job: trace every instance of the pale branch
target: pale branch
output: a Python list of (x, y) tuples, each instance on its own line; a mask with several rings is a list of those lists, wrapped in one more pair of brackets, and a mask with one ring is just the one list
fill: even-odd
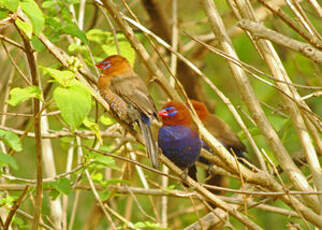
[(290, 18), (292, 17), (290, 17), (280, 9), (276, 8), (273, 4), (267, 3), (267, 1), (263, 0), (257, 0), (260, 2), (271, 11), (271, 12), (279, 17), (296, 32), (309, 42), (311, 44), (317, 48), (320, 49), (322, 49), (322, 41), (317, 38), (315, 37), (317, 36), (312, 36), (309, 32), (305, 30), (295, 21)]
[[(228, 62), (238, 85), (242, 98), (258, 127), (265, 138), (267, 143), (274, 153), (287, 175), (293, 183), (297, 185), (297, 188), (304, 191), (311, 190), (311, 188), (302, 172), (298, 169), (280, 140), (276, 132), (273, 128), (262, 109), (253, 89), (248, 80), (246, 74), (243, 69), (231, 62)], [(239, 58), (233, 47), (230, 38), (229, 38), (223, 22), (214, 4), (211, 0), (202, 0), (203, 5), (214, 33), (219, 40), (220, 45), (224, 52), (237, 59)], [(317, 200), (312, 197), (306, 197), (310, 202), (311, 205)]]
[(308, 0), (308, 1), (312, 6), (317, 13), (320, 18), (322, 18), (322, 9), (318, 2), (315, 0)]
[[(262, 183), (262, 185), (271, 189), (279, 191), (284, 189), (279, 184), (275, 180), (270, 177), (265, 177), (263, 174), (255, 175), (253, 173), (245, 172), (244, 176), (250, 180), (247, 182)], [(221, 91), (219, 91), (207, 77), (195, 66), (188, 60), (183, 57), (180, 53), (175, 52), (180, 59), (184, 60), (187, 65), (194, 70), (197, 75), (202, 77), (215, 91), (219, 96), (223, 98), (223, 101), (228, 105), (229, 109), (232, 105), (228, 98), (224, 97)], [(300, 207), (300, 209), (304, 214), (306, 216), (314, 221), (318, 223), (321, 221), (318, 215), (314, 213), (308, 208), (301, 203), (300, 201), (292, 197), (290, 200), (288, 196), (281, 197), (287, 204), (295, 206)], [(140, 29), (154, 37), (157, 41), (168, 49), (172, 52), (174, 52), (168, 44), (148, 30), (132, 20), (124, 16), (124, 18), (133, 24)], [(213, 149), (217, 150), (217, 153), (221, 153), (221, 151), (225, 152), (225, 148), (218, 148), (218, 144), (222, 146), (214, 140), (207, 132), (204, 128), (200, 129), (202, 125), (198, 124), (200, 133), (210, 140), (212, 140), (208, 143)], [(225, 160), (232, 156), (228, 152), (226, 156)], [(225, 161), (228, 165), (229, 165), (229, 161)], [(230, 167), (235, 167), (233, 163)], [(214, 143), (216, 143), (216, 148)]]
[[(122, 194), (126, 194), (133, 193), (139, 195), (165, 196), (183, 198), (187, 198), (192, 197), (199, 200), (200, 196), (197, 192), (187, 192), (180, 190), (169, 190), (165, 188), (155, 189), (149, 188), (145, 188), (129, 186), (123, 186), (115, 185), (103, 186), (99, 184), (95, 184), (95, 189), (98, 191), (110, 190), (109, 191), (115, 190), (115, 192)], [(255, 196), (260, 198), (268, 196), (269, 197), (278, 197), (286, 195), (296, 196), (299, 195), (318, 195), (322, 194), (322, 191), (316, 191), (308, 192), (291, 190), (287, 191), (278, 192), (256, 191), (247, 191), (238, 189), (234, 189), (216, 186), (204, 184), (200, 183), (200, 185), (206, 188), (210, 188), (213, 190), (238, 194), (242, 194), (250, 196)], [(0, 191), (23, 191), (27, 185), (31, 188), (35, 188), (35, 184), (7, 184), (9, 183), (1, 184), (0, 182)], [(82, 183), (75, 186), (74, 190), (92, 190), (89, 184)], [(232, 203), (237, 203), (242, 202), (242, 199), (231, 198), (233, 197), (217, 196), (222, 199)], [(44, 190), (52, 190), (55, 188), (48, 186)]]
[[(64, 137), (68, 137), (79, 136), (83, 138), (92, 139), (94, 139), (96, 134), (95, 133), (91, 131), (75, 130), (74, 132), (66, 131), (58, 131), (52, 130), (49, 132), (41, 135), (41, 138), (48, 139), (54, 139)], [(129, 136), (125, 136), (120, 134), (116, 132), (112, 132), (108, 130), (100, 131), (101, 137), (117, 138), (121, 138), (124, 141), (135, 141), (135, 139)], [(18, 135), (25, 135), (29, 137), (35, 137), (35, 133), (33, 132), (27, 132), (9, 127), (0, 125), (0, 129), (1, 129), (12, 132)]]
[[(320, 190), (322, 189), (322, 172), (316, 152), (312, 142), (307, 128), (305, 122), (308, 119), (307, 116), (297, 104), (300, 104), (306, 108), (309, 108), (301, 98), (299, 94), (294, 87), (276, 82), (276, 86), (280, 88), (280, 90), (287, 94), (289, 97), (284, 96), (286, 94), (281, 94), (287, 110), (292, 121), (309, 164), (309, 167), (312, 173), (315, 186)], [(274, 48), (270, 42), (266, 40), (256, 40), (254, 45), (258, 48), (271, 72), (274, 78), (290, 82), (291, 81), (283, 64)], [(291, 173), (301, 173), (298, 178), (291, 174), (285, 171), (287, 175), (298, 188), (304, 191), (311, 191), (312, 187), (308, 183), (301, 171), (296, 166), (292, 160), (292, 170), (297, 170)], [(253, 21), (257, 21), (254, 14), (251, 4), (249, 0), (235, 0), (238, 10), (242, 16), (242, 18), (249, 19)], [(318, 196), (319, 202), (317, 202), (316, 197), (308, 196), (302, 196), (308, 206), (318, 213), (320, 213), (322, 209), (322, 195)], [(286, 166), (280, 159), (279, 161), (282, 167)], [(288, 98), (292, 97), (298, 102), (296, 103)], [(284, 158), (288, 152), (283, 152)], [(252, 32), (249, 37), (253, 38)], [(281, 154), (274, 151), (274, 154)], [(235, 15), (239, 20), (242, 19)], [(286, 157), (290, 159), (290, 156)]]
[[(32, 220), (34, 219), (33, 216), (32, 216), (24, 211), (19, 209), (16, 212), (16, 214), (27, 219)], [(56, 230), (50, 226), (49, 226), (46, 224), (42, 222), (44, 221), (40, 220), (39, 226), (40, 226), (47, 230)]]
[(268, 28), (266, 27), (261, 23), (259, 23), (245, 19), (242, 20), (237, 24), (242, 28), (246, 30), (250, 31), (255, 38), (260, 38), (269, 40), (277, 44), (285, 47), (302, 54), (318, 64), (322, 64), (322, 52), (308, 44), (303, 42), (298, 41)]

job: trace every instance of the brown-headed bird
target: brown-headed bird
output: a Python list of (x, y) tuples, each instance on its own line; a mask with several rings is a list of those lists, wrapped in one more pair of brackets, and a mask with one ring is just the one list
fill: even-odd
[[(190, 100), (200, 119), (209, 132), (231, 152), (242, 158), (247, 159), (244, 153), (246, 150), (246, 146), (241, 142), (239, 138), (230, 127), (228, 124), (218, 117), (210, 113), (204, 103), (194, 100)], [(202, 147), (211, 152), (212, 152), (208, 145), (204, 141)], [(204, 157), (200, 157), (199, 161), (208, 164), (208, 162)]]
[(114, 115), (126, 123), (132, 126), (136, 122), (138, 123), (143, 135), (147, 152), (153, 167), (159, 168), (159, 160), (157, 143), (154, 140), (150, 126), (150, 119), (153, 117), (157, 118), (157, 111), (155, 105), (143, 80), (135, 73), (127, 59), (119, 55), (113, 55), (106, 58), (96, 65), (102, 71), (98, 83), (98, 87), (101, 95), (109, 104)]
[(188, 109), (186, 105), (178, 101), (170, 101), (164, 105), (162, 110), (158, 114), (162, 119), (163, 126), (159, 129), (158, 138), (158, 142), (159, 146), (162, 150), (164, 155), (177, 165), (180, 169), (188, 170), (188, 175), (196, 180), (196, 168), (194, 163), (198, 158), (200, 153), (201, 147), (201, 141), (197, 129), (193, 123), (192, 118)]

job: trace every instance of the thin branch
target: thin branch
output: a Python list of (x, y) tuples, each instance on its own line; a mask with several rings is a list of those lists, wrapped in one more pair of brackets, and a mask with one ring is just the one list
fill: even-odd
[(308, 1), (312, 6), (313, 8), (317, 13), (320, 18), (322, 18), (322, 9), (318, 2), (315, 0), (308, 0)]
[(16, 42), (15, 41), (8, 38), (1, 34), (0, 35), (0, 39), (20, 49), (25, 52), (25, 47)]
[[(40, 110), (40, 99), (33, 99), (34, 124), (35, 136), (35, 145), (36, 157), (37, 179), (36, 194), (34, 214), (34, 218), (32, 224), (32, 230), (38, 230), (39, 223), (41, 215), (42, 203), (43, 194), (42, 191), (43, 187), (42, 180), (42, 157), (43, 151), (42, 153), (41, 134), (41, 123), (39, 114)], [(25, 48), (26, 55), (27, 57), (30, 70), (32, 82), (33, 85), (39, 87), (40, 85), (39, 81), (39, 77), (37, 67), (37, 60), (33, 49), (31, 43), (23, 32), (22, 32), (16, 27), (22, 38)]]
[[(246, 74), (243, 69), (231, 62), (228, 62), (238, 85), (241, 95), (249, 111), (257, 125), (277, 159), (292, 182), (296, 185), (298, 189), (305, 191), (310, 191), (311, 188), (302, 172), (295, 165), (286, 149), (281, 142), (276, 132), (273, 128), (266, 116), (257, 99), (253, 89), (248, 80)], [(203, 5), (214, 33), (218, 37), (221, 48), (228, 54), (238, 60), (238, 56), (234, 49), (226, 31), (224, 24), (217, 10), (213, 1), (209, 0), (202, 0)], [(312, 197), (304, 197), (307, 198), (312, 206), (316, 200)]]
[[(90, 185), (91, 189), (96, 200), (101, 208), (107, 219), (110, 223), (112, 228), (115, 229), (117, 229), (109, 213), (107, 212), (103, 203), (99, 196), (99, 195), (96, 189), (93, 181), (90, 174), (87, 169), (85, 169), (85, 173), (88, 181)], [(76, 137), (76, 141), (78, 148), (77, 147), (79, 158), (83, 158), (83, 152), (81, 144), (81, 139), (78, 137)]]
[(322, 52), (306, 43), (295, 40), (273, 30), (269, 29), (262, 24), (263, 23), (258, 23), (245, 19), (241, 20), (243, 21), (239, 21), (239, 26), (242, 28), (251, 32), (253, 36), (257, 38), (261, 38), (269, 40), (275, 43), (300, 53), (317, 63), (322, 65)]
[(30, 186), (26, 185), (23, 191), (20, 195), (18, 199), (16, 200), (11, 208), (6, 220), (4, 224), (4, 230), (8, 230), (10, 225), (11, 221), (20, 205), (22, 204), (23, 200), (25, 197), (27, 193), (29, 187)]
[[(33, 216), (29, 215), (29, 214), (22, 210), (18, 209), (16, 212), (16, 214), (30, 220), (33, 220), (34, 219)], [(48, 230), (55, 230), (55, 229), (51, 227), (44, 223), (43, 222), (41, 219), (39, 225), (44, 228)]]
[(8, 50), (6, 46), (3, 42), (1, 42), (4, 49), (6, 53), (9, 58), (9, 59), (14, 66), (17, 71), (22, 78), (25, 82), (28, 85), (32, 85), (32, 84), (28, 78), (19, 67), (17, 63), (15, 62), (18, 61), (16, 57), (16, 60), (12, 57)]
[[(70, 137), (79, 136), (83, 138), (92, 139), (94, 138), (96, 134), (94, 132), (90, 131), (75, 130), (73, 133), (69, 131), (57, 131), (51, 130), (51, 132), (49, 133), (42, 134), (41, 138), (46, 139), (55, 139), (63, 137)], [(120, 138), (124, 141), (134, 141), (135, 139), (131, 137), (125, 137), (118, 133), (112, 132), (108, 130), (104, 131), (101, 131), (100, 133), (102, 137), (116, 138)], [(5, 126), (0, 125), (0, 129), (7, 130), (5, 131), (10, 131), (18, 135), (25, 135), (29, 137), (35, 137), (35, 133), (33, 132), (28, 132), (21, 130), (16, 129)]]
[[(295, 103), (287, 97), (282, 94), (285, 106), (291, 118), (301, 144), (303, 148), (312, 173), (313, 174), (314, 184), (319, 190), (322, 190), (322, 170), (314, 147), (307, 129), (305, 122), (306, 119), (303, 110), (297, 106), (297, 103)], [(277, 79), (291, 82), (283, 65), (275, 50), (270, 42), (266, 40), (257, 40), (256, 43), (261, 53), (273, 76)], [(286, 172), (287, 175), (292, 181), (298, 189), (305, 191), (311, 191), (312, 189), (302, 173), (295, 165), (293, 161), (291, 161), (292, 166), (292, 170), (296, 170), (296, 173), (300, 173), (301, 180), (292, 175), (295, 171), (291, 173)], [(254, 17), (254, 13), (248, 0), (235, 0), (238, 7), (239, 11), (244, 18), (255, 21), (258, 20)], [(304, 101), (300, 100), (300, 96), (294, 87), (276, 82), (276, 84), (279, 88), (306, 108), (307, 106)], [(316, 198), (304, 196), (306, 203), (318, 213), (322, 211), (322, 196), (318, 196), (320, 202), (318, 207)], [(277, 152), (273, 150), (275, 155), (279, 158), (278, 154), (282, 153), (284, 158), (290, 158), (287, 154), (287, 152)], [(285, 171), (290, 165), (285, 165), (281, 158), (279, 162)], [(264, 135), (264, 130), (261, 131)]]
[(307, 31), (302, 29), (302, 27), (298, 25), (298, 23), (290, 19), (282, 10), (275, 8), (276, 7), (266, 2), (264, 1), (266, 0), (257, 0), (260, 2), (266, 7), (273, 13), (279, 17), (296, 32), (309, 42), (311, 44), (317, 48), (320, 49), (322, 49), (322, 41), (312, 36)]

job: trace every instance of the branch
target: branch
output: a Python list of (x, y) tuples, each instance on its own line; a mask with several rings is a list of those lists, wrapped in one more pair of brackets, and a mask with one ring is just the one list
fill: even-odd
[[(290, 180), (294, 183), (299, 190), (307, 191), (311, 191), (311, 188), (302, 172), (297, 168), (286, 149), (281, 142), (276, 132), (273, 128), (260, 105), (243, 69), (236, 65), (232, 62), (228, 62), (238, 85), (242, 97), (248, 109), (261, 132), (265, 138), (267, 143), (270, 147)], [(224, 52), (238, 60), (238, 56), (233, 48), (232, 43), (228, 35), (223, 22), (217, 10), (213, 1), (209, 0), (202, 0), (203, 5), (214, 33), (218, 39), (221, 47)], [(312, 197), (305, 197), (313, 207), (317, 200)]]
[(277, 9), (276, 7), (269, 4), (263, 0), (259, 0), (264, 6), (268, 8), (271, 12), (279, 17), (296, 32), (300, 35), (310, 43), (314, 46), (319, 49), (322, 49), (322, 41), (311, 35), (310, 33), (303, 29), (301, 27), (298, 23), (290, 19), (291, 18), (280, 9)]
[(263, 23), (258, 23), (245, 19), (243, 19), (243, 20), (239, 22), (239, 26), (244, 29), (250, 31), (255, 38), (261, 38), (266, 39), (290, 49), (303, 54), (305, 56), (311, 59), (317, 63), (322, 65), (322, 52), (317, 49), (306, 43), (295, 40), (273, 30), (269, 29), (262, 24)]
[[(40, 110), (40, 100), (35, 98), (33, 100), (34, 126), (35, 134), (35, 143), (37, 175), (37, 179), (36, 194), (35, 203), (34, 218), (32, 224), (32, 230), (38, 230), (40, 218), (41, 217), (42, 201), (43, 195), (42, 191), (43, 187), (42, 180), (42, 156), (41, 131), (41, 122), (39, 114)], [(35, 86), (40, 87), (39, 77), (38, 73), (36, 55), (35, 57), (35, 52), (32, 47), (31, 43), (28, 39), (23, 32), (20, 31), (18, 27), (16, 27), (21, 36), (23, 40), (25, 51), (29, 65), (31, 75), (32, 83)]]
[(16, 200), (11, 208), (11, 209), (5, 222), (3, 230), (8, 230), (12, 219), (14, 216), (17, 210), (22, 203), (24, 198), (27, 193), (29, 187), (30, 186), (26, 185), (23, 191), (17, 200)]
[[(288, 97), (293, 97), (297, 102), (306, 108), (308, 107), (302, 99), (294, 87), (276, 82), (277, 87), (289, 96), (287, 97), (281, 94), (287, 111), (290, 115), (292, 121), (307, 159), (311, 171), (313, 176), (314, 185), (320, 190), (322, 189), (322, 170), (314, 147), (307, 129), (305, 122), (307, 119), (301, 108)], [(275, 79), (291, 82), (283, 65), (277, 53), (270, 42), (266, 40), (257, 40), (255, 44), (258, 48), (271, 72)], [(285, 171), (288, 176), (298, 189), (305, 191), (311, 191), (312, 187), (308, 183), (301, 171), (296, 167), (293, 161), (290, 161), (292, 170), (296, 170), (291, 174)], [(247, 0), (236, 0), (237, 7), (241, 15), (245, 18), (256, 21), (250, 2)], [(305, 203), (318, 213), (322, 212), (322, 197), (320, 194), (318, 203), (316, 197), (308, 196), (303, 196)], [(279, 162), (284, 170), (289, 167), (279, 160)], [(297, 179), (294, 175), (294, 173), (301, 173)], [(285, 155), (289, 160), (291, 156)], [(273, 150), (275, 155), (281, 153), (278, 153)], [(288, 153), (283, 151), (283, 155)], [(261, 133), (265, 134), (264, 129)], [(249, 35), (252, 39), (252, 34)]]

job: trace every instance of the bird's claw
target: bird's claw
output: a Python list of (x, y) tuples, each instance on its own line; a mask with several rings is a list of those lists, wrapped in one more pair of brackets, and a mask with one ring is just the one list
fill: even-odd
[(180, 176), (181, 176), (181, 177), (184, 181), (187, 180), (188, 174), (188, 170), (190, 169), (186, 168), (182, 171), (182, 172)]
[(208, 175), (212, 175), (212, 169), (214, 165), (215, 164), (210, 163), (207, 170)]

